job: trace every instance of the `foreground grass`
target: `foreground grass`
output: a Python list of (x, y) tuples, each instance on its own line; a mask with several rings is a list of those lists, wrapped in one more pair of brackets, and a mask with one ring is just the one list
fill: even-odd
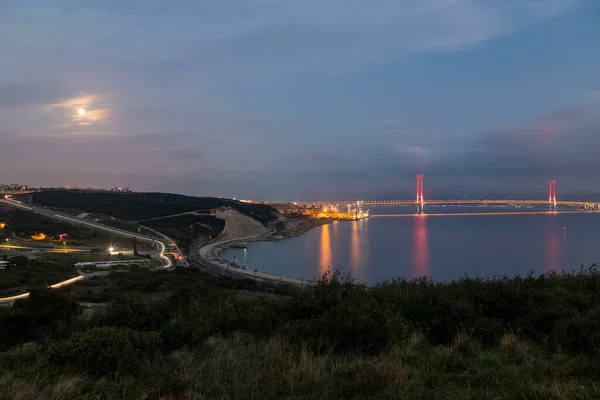
[[(290, 288), (275, 288), (225, 279), (181, 269), (169, 275), (137, 275), (115, 287), (128, 292), (94, 313), (85, 313), (63, 292), (37, 292), (10, 310), (0, 310), (0, 375), (0, 398), (165, 399), (260, 399), (293, 398), (326, 399), (353, 398), (466, 399), (600, 399), (600, 271), (594, 267), (571, 274), (520, 277), (495, 280), (465, 279), (448, 283), (436, 283), (426, 280), (388, 282), (369, 289), (336, 274), (324, 276), (314, 287), (300, 291)], [(160, 286), (181, 285), (184, 289), (167, 293)]]
[(72, 371), (56, 371), (45, 358), (42, 349), (34, 345), (14, 350), (7, 354), (0, 369), (0, 390), (6, 397), (17, 399), (44, 398), (213, 399), (245, 398), (250, 399), (302, 398), (336, 399), (347, 398), (482, 399), (600, 399), (596, 361), (585, 355), (571, 356), (538, 349), (509, 334), (502, 337), (500, 346), (492, 349), (482, 349), (470, 339), (461, 336), (451, 345), (437, 346), (426, 345), (423, 337), (416, 336), (401, 346), (394, 346), (384, 353), (370, 356), (326, 354), (316, 354), (305, 345), (295, 347), (280, 337), (258, 339), (244, 335), (210, 337), (203, 345), (193, 349), (180, 349), (152, 360), (144, 360), (135, 376), (95, 377)]

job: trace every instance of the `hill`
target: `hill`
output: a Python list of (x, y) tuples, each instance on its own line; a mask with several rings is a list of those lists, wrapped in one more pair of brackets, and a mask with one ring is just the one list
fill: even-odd
[(122, 220), (137, 221), (180, 214), (192, 211), (207, 211), (221, 207), (230, 207), (265, 224), (278, 219), (280, 215), (275, 209), (267, 205), (243, 203), (235, 200), (210, 197), (194, 197), (176, 194), (160, 193), (130, 193), (96, 192), (69, 190), (48, 191), (32, 193), (32, 202), (38, 204), (51, 207), (78, 210), (109, 215)]

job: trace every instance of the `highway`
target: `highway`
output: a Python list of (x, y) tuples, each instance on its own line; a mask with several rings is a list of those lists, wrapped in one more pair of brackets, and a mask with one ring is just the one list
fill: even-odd
[(164, 238), (173, 247), (175, 247), (176, 251), (179, 256), (177, 259), (177, 263), (187, 267), (189, 266), (188, 262), (186, 261), (181, 252), (176, 244), (172, 239), (165, 235), (159, 232), (145, 226), (139, 225), (139, 226), (152, 232)]
[[(10, 195), (5, 195), (5, 197), (0, 199), (0, 204), (32, 212), (51, 218), (57, 219), (66, 222), (76, 223), (90, 226), (94, 228), (124, 236), (131, 237), (135, 237), (139, 239), (158, 243), (160, 247), (160, 252), (159, 256), (164, 263), (163, 268), (168, 269), (174, 267), (171, 259), (164, 254), (166, 250), (166, 244), (159, 240), (148, 236), (137, 234), (120, 229), (111, 227), (95, 222), (87, 221), (74, 217), (66, 215), (44, 208), (31, 206), (10, 198)], [(83, 274), (78, 276), (49, 286), (51, 288), (60, 288), (74, 283), (80, 280), (106, 272), (99, 273)], [(4, 298), (0, 298), (0, 303), (5, 303), (29, 297), (30, 292)], [(157, 232), (153, 231), (161, 236), (170, 243), (174, 243), (171, 239), (164, 235)]]
[[(6, 205), (38, 214), (51, 218), (61, 220), (61, 221), (86, 225), (98, 229), (128, 237), (135, 237), (141, 240), (145, 240), (158, 243), (160, 247), (160, 252), (159, 256), (164, 263), (163, 268), (172, 268), (173, 264), (170, 258), (165, 255), (166, 250), (166, 246), (163, 241), (147, 236), (127, 231), (117, 228), (110, 227), (97, 222), (89, 221), (63, 214), (46, 208), (33, 206), (11, 199), (11, 195), (5, 195), (4, 199), (0, 198), (0, 204)], [(164, 239), (167, 236), (162, 235)]]

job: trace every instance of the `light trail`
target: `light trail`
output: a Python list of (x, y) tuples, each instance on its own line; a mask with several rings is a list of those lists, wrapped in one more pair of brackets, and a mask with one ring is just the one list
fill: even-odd
[(166, 269), (171, 268), (173, 264), (170, 258), (165, 255), (166, 245), (162, 241), (149, 238), (145, 237), (141, 235), (129, 232), (119, 229), (117, 229), (94, 223), (87, 222), (82, 220), (64, 216), (55, 213), (53, 217), (69, 221), (79, 223), (119, 234), (124, 236), (135, 237), (139, 238), (142, 240), (146, 240), (158, 243), (161, 248), (159, 256), (165, 263), (164, 268)]
[[(163, 269), (173, 268), (173, 263), (171, 259), (165, 255), (166, 250), (166, 245), (160, 240), (148, 237), (123, 230), (96, 223), (86, 221), (51, 212), (51, 211), (34, 207), (24, 206), (19, 201), (11, 199), (9, 195), (5, 195), (4, 199), (0, 199), (0, 203), (32, 211), (44, 216), (57, 219), (85, 225), (111, 232), (124, 236), (131, 237), (136, 237), (142, 240), (159, 243), (160, 251), (159, 257), (164, 263)], [(166, 236), (161, 234), (162, 236), (166, 238)]]
[(60, 288), (69, 285), (78, 281), (84, 279), (84, 275), (79, 275), (79, 276), (60, 282), (53, 285), (48, 286), (53, 289)]
[[(62, 281), (52, 285), (48, 286), (49, 288), (54, 289), (60, 288), (74, 283), (80, 280), (84, 279), (84, 275), (79, 275), (79, 276)], [(8, 297), (0, 298), (0, 303), (12, 302), (16, 300), (28, 298), (30, 296), (30, 292), (26, 292), (21, 294)]]

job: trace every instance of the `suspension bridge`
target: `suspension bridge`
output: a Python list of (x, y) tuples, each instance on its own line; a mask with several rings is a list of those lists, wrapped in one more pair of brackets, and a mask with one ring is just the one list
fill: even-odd
[(339, 206), (348, 205), (353, 205), (358, 207), (365, 206), (415, 206), (417, 215), (425, 213), (426, 206), (433, 205), (437, 206), (452, 205), (494, 206), (533, 207), (547, 207), (549, 211), (557, 211), (559, 208), (564, 209), (594, 211), (600, 211), (600, 202), (594, 201), (581, 201), (557, 200), (557, 184), (554, 180), (549, 182), (548, 193), (548, 199), (435, 199), (425, 199), (423, 188), (423, 174), (416, 175), (416, 195), (414, 200), (376, 200), (328, 201), (306, 202), (295, 202), (292, 204), (309, 207)]

